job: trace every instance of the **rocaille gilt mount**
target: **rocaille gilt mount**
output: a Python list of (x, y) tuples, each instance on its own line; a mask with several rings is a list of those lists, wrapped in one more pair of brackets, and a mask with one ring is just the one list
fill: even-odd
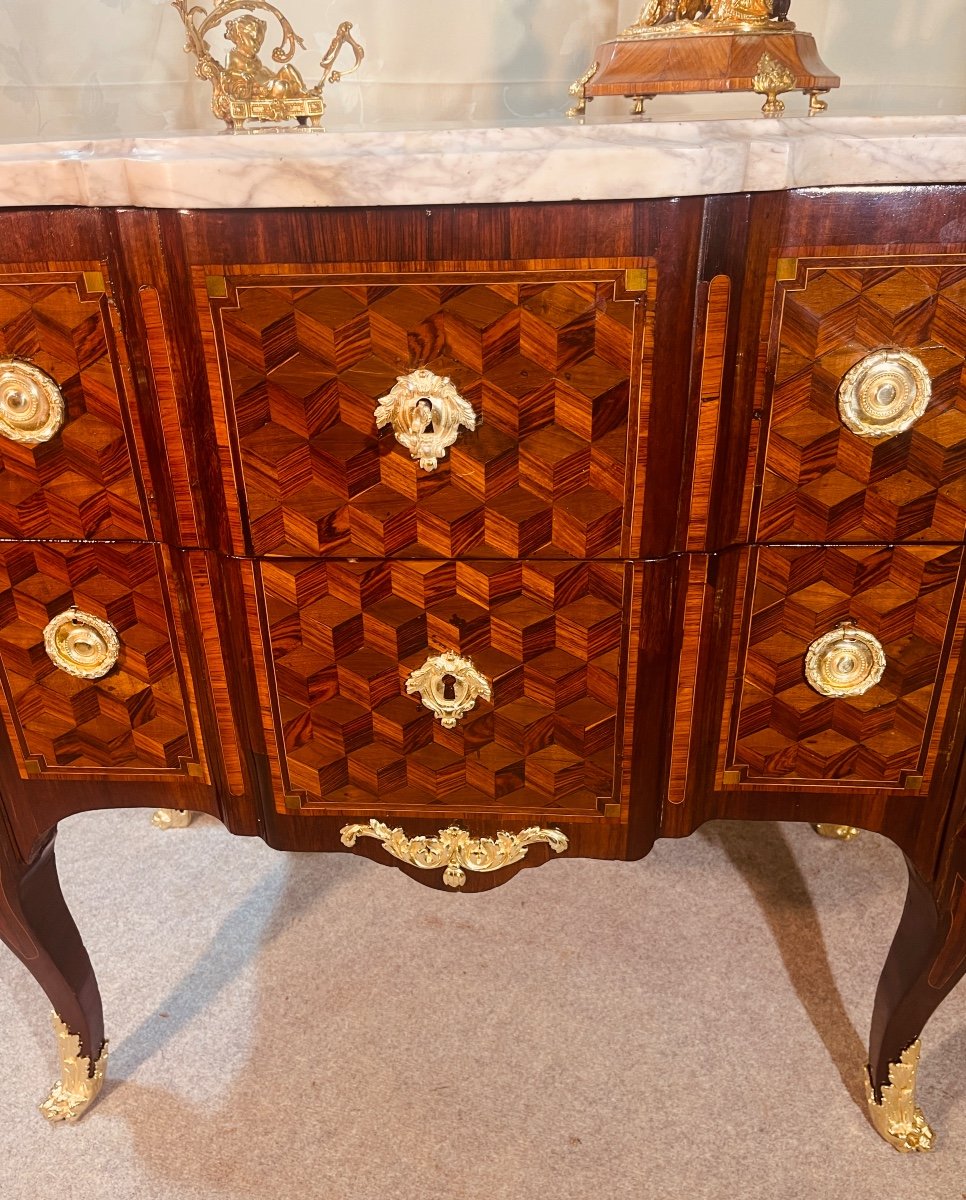
[[(364, 59), (364, 48), (351, 36), (352, 23), (343, 21), (321, 62), (322, 75), (317, 85), (309, 87), (292, 63), (297, 47), (306, 47), (285, 16), (267, 0), (220, 0), (209, 14), (203, 5), (190, 5), (190, 0), (171, 0), (184, 23), (189, 38), (184, 49), (198, 58), (196, 73), (213, 84), (212, 110), (232, 131), (251, 122), (258, 124), (297, 121), (300, 126), (318, 127), (325, 112), (324, 88), (358, 69)], [(255, 12), (263, 12), (277, 20), (281, 28), (281, 40), (270, 56), (279, 69), (269, 67), (259, 57), (268, 31), (268, 22)], [(207, 37), (222, 24), (225, 38), (233, 45), (223, 66), (213, 55)], [(346, 45), (354, 52), (354, 64), (346, 70), (336, 70), (335, 62)]]
[(635, 115), (643, 114), (645, 102), (660, 94), (747, 91), (765, 96), (764, 115), (777, 116), (785, 110), (780, 94), (801, 89), (810, 98), (810, 115), (828, 108), (822, 96), (841, 82), (822, 62), (812, 35), (800, 31), (787, 19), (791, 0), (646, 0), (635, 23), (599, 48), (593, 64), (570, 89), (577, 102), (567, 115), (581, 116), (589, 100), (599, 96), (623, 96), (633, 100)]
[(467, 831), (455, 826), (442, 830), (434, 837), (408, 837), (401, 828), (392, 828), (373, 818), (368, 824), (347, 825), (341, 829), (341, 840), (346, 847), (353, 848), (360, 837), (372, 838), (381, 842), (388, 853), (401, 862), (426, 870), (444, 869), (443, 880), (446, 886), (456, 889), (463, 887), (467, 880), (467, 871), (484, 874), (495, 872), (525, 859), (529, 845), (545, 843), (558, 855), (568, 849), (569, 839), (559, 830), (532, 826), (516, 834), (501, 831), (493, 838), (474, 838)]

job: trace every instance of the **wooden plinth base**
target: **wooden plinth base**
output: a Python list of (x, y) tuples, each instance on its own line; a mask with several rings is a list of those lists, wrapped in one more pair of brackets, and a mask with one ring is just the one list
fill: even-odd
[(597, 70), (593, 69), (571, 89), (579, 101), (573, 112), (584, 112), (586, 101), (598, 96), (624, 96), (635, 100), (635, 112), (643, 112), (643, 101), (658, 95), (710, 92), (756, 92), (766, 97), (764, 113), (775, 116), (785, 108), (777, 96), (781, 93), (801, 90), (811, 97), (810, 112), (821, 111), (827, 106), (818, 96), (840, 85), (840, 79), (823, 64), (812, 35), (792, 29), (786, 30), (656, 36), (634, 40), (616, 39), (602, 44), (597, 50)]

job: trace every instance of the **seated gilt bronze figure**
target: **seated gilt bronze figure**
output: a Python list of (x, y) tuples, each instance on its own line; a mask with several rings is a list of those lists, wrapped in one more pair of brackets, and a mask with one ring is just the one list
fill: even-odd
[[(364, 58), (364, 50), (351, 36), (352, 24), (343, 21), (321, 62), (322, 78), (311, 88), (291, 62), (297, 48), (306, 46), (280, 11), (266, 0), (221, 0), (209, 14), (202, 5), (189, 6), (189, 0), (171, 0), (184, 23), (189, 38), (185, 50), (196, 55), (198, 76), (211, 82), (213, 88), (212, 109), (216, 117), (223, 119), (230, 130), (250, 122), (277, 123), (294, 120), (303, 125), (319, 126), (325, 110), (323, 90), (327, 83), (335, 83), (358, 68)], [(283, 38), (270, 55), (277, 69), (267, 65), (260, 56), (268, 31), (268, 20), (254, 14), (261, 10), (279, 21)], [(207, 38), (219, 25), (232, 47), (223, 66), (213, 55)], [(345, 45), (354, 50), (354, 64), (345, 71), (335, 70), (335, 61)]]

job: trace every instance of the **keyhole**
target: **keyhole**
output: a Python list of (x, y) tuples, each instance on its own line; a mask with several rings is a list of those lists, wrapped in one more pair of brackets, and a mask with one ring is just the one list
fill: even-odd
[(433, 416), (433, 410), (431, 402), (428, 397), (423, 397), (416, 404), (417, 421), (420, 429), (424, 434), (435, 434)]
[(447, 675), (442, 678), (443, 692), (443, 696), (446, 701), (454, 701), (456, 698), (456, 678), (451, 675)]

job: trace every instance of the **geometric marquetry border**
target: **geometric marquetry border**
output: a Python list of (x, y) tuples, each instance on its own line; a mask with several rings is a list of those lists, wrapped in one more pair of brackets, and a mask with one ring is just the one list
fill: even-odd
[[(654, 329), (652, 317), (658, 288), (656, 260), (629, 256), (618, 259), (585, 259), (579, 268), (566, 260), (554, 260), (541, 270), (509, 260), (485, 262), (478, 270), (454, 269), (445, 262), (430, 262), (418, 273), (389, 264), (376, 269), (333, 264), (310, 265), (293, 263), (212, 265), (191, 268), (212, 397), (221, 396), (213, 408), (222, 474), (229, 497), (243, 500), (247, 490), (230, 402), (229, 368), (224, 353), (220, 309), (237, 306), (238, 289), (256, 287), (300, 287), (352, 285), (470, 285), (478, 283), (614, 282), (614, 299), (642, 299), (642, 335), (635, 334), (636, 348), (630, 383), (627, 479), (621, 553), (635, 559), (641, 552), (646, 449), (645, 442), (651, 394)], [(229, 503), (228, 517), (233, 545), (239, 554), (249, 554), (246, 524), (239, 503)]]
[[(285, 815), (299, 814), (337, 819), (360, 818), (394, 821), (397, 817), (437, 819), (442, 811), (439, 805), (406, 806), (397, 813), (390, 804), (342, 805), (325, 808), (302, 804), (303, 796), (293, 790), (277, 740), (279, 723), (275, 705), (276, 687), (273, 680), (274, 671), (266, 652), (270, 640), (256, 559), (241, 562), (242, 583), (251, 631), (251, 650), (258, 683), (259, 698), (277, 813)], [(632, 748), (634, 744), (634, 718), (637, 706), (639, 661), (644, 607), (645, 564), (625, 562), (623, 609), (625, 614), (621, 642), (613, 802), (602, 804), (598, 814), (553, 808), (552, 815), (574, 823), (597, 823), (604, 820), (626, 827), (632, 801)], [(507, 822), (548, 816), (546, 810), (532, 810), (521, 804), (520, 809), (460, 810), (461, 821)]]
[(761, 540), (758, 534), (760, 491), (766, 468), (774, 376), (780, 345), (784, 308), (788, 293), (805, 290), (811, 273), (839, 268), (854, 271), (873, 271), (892, 267), (953, 266), (963, 264), (963, 253), (897, 252), (882, 254), (880, 246), (850, 247), (848, 254), (836, 246), (804, 250), (788, 247), (779, 250), (771, 266), (762, 312), (759, 361), (756, 376), (754, 406), (759, 418), (751, 423), (748, 439), (747, 460), (738, 529), (740, 538), (751, 543)]
[[(185, 727), (190, 753), (188, 757), (180, 756), (178, 766), (169, 767), (95, 766), (86, 765), (75, 767), (63, 764), (49, 764), (42, 754), (28, 752), (4, 666), (0, 662), (0, 713), (20, 778), (27, 780), (83, 780), (121, 782), (175, 781), (186, 778), (209, 784), (211, 780), (199, 725), (195, 687), (186, 666), (183, 623), (169, 591), (173, 574), (168, 547), (155, 543), (152, 548), (157, 561), (160, 591), (173, 658), (173, 665), (185, 714)], [(132, 804), (138, 801), (132, 794)]]
[[(150, 479), (150, 470), (137, 406), (131, 402), (132, 388), (132, 371), (116, 304), (113, 299), (110, 281), (106, 274), (107, 263), (102, 260), (82, 263), (62, 263), (59, 270), (37, 271), (4, 270), (4, 265), (0, 263), (0, 280), (4, 286), (40, 288), (62, 285), (73, 286), (80, 301), (97, 303), (116, 399), (115, 416), (122, 434), (141, 527), (123, 535), (149, 539), (156, 537), (154, 525), (157, 517), (153, 490), (144, 483)], [(111, 540), (102, 538), (92, 535), (94, 540)]]
[[(810, 777), (750, 776), (746, 767), (734, 763), (751, 621), (760, 552), (769, 548), (753, 546), (739, 550), (739, 568), (733, 606), (734, 618), (730, 642), (715, 779), (715, 790), (733, 791), (862, 792), (893, 792), (917, 798), (926, 796), (935, 767), (960, 655), (966, 635), (966, 605), (963, 598), (966, 581), (966, 553), (962, 556), (955, 584), (953, 600), (944, 634), (940, 670), (922, 739), (918, 764), (914, 771), (905, 771), (895, 780), (865, 780), (852, 777), (830, 779)], [(696, 580), (697, 585), (703, 592), (704, 580)], [(853, 549), (871, 550), (875, 547), (862, 546)]]

